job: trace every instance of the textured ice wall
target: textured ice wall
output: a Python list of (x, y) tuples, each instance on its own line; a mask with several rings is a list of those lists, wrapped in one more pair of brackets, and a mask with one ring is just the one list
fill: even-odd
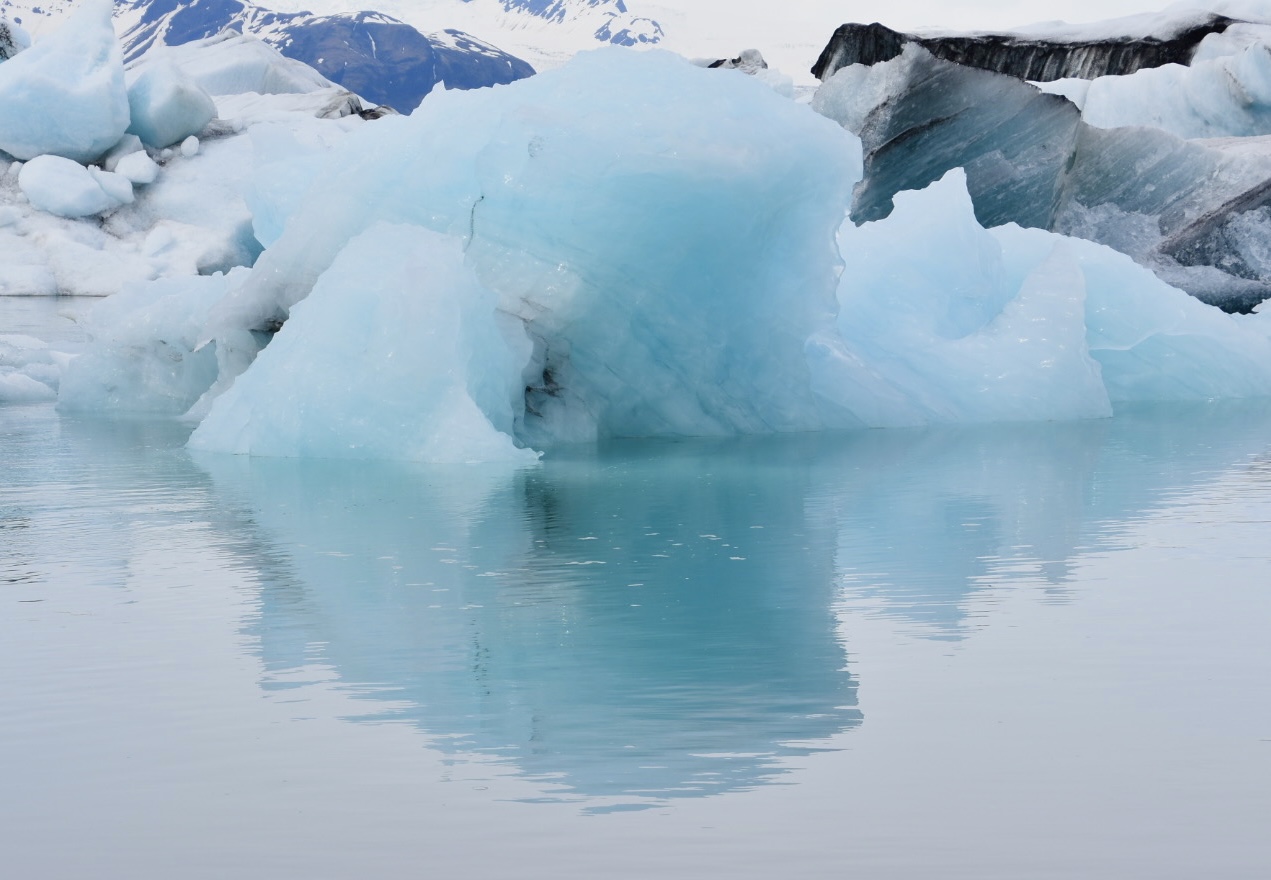
[(305, 300), (295, 306), (286, 327), (224, 395), (191, 437), (190, 447), (267, 455), (406, 459), (439, 462), (535, 460), (534, 453), (513, 446), (513, 403), (519, 391), (519, 369), (529, 355), (529, 345), (519, 325), (505, 338), (496, 324), (495, 296), (478, 284), (464, 263), (460, 239), (410, 225), (377, 225), (351, 240)]
[[(207, 335), (227, 355), (238, 331), (280, 322), (306, 297), (350, 240), (379, 222), (419, 225), (462, 241), (468, 267), (533, 346), (517, 371), (512, 407), (518, 437), (531, 445), (627, 434), (721, 434), (844, 427), (861, 423), (814, 392), (804, 348), (812, 334), (832, 332), (838, 259), (833, 239), (859, 172), (852, 135), (739, 72), (702, 70), (673, 55), (605, 50), (581, 56), (559, 70), (491, 91), (433, 94), (409, 118), (381, 120), (350, 138), (259, 260), (249, 281), (216, 311)], [(202, 435), (210, 439), (223, 411), (214, 404)]]
[(859, 227), (847, 223), (839, 235), (846, 267), (840, 286), (838, 326), (848, 348), (865, 367), (855, 374), (869, 378), (876, 405), (874, 421), (880, 424), (1085, 418), (1111, 414), (1113, 403), (1136, 400), (1186, 400), (1271, 395), (1271, 346), (1263, 316), (1230, 316), (1162, 282), (1130, 258), (1103, 245), (1010, 224), (986, 231), (976, 223), (963, 172), (957, 169), (924, 191), (897, 194), (895, 211), (888, 219)]
[(0, 149), (21, 160), (49, 153), (84, 162), (95, 160), (119, 140), (130, 121), (121, 52), (113, 31), (110, 0), (86, 0), (57, 31), (0, 65)]

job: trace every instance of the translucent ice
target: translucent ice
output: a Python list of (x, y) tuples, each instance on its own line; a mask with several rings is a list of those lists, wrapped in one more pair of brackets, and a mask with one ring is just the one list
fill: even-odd
[(216, 115), (216, 107), (209, 95), (191, 78), (170, 62), (160, 59), (143, 66), (128, 87), (128, 99), (131, 116), (129, 132), (136, 135), (147, 145), (154, 148), (168, 147), (200, 132)]
[(858, 356), (879, 388), (881, 422), (1056, 419), (1110, 415), (1112, 403), (1134, 400), (1180, 400), (1271, 395), (1271, 347), (1265, 334), (1239, 316), (1229, 316), (1171, 287), (1126, 256), (1101, 245), (1012, 224), (985, 231), (975, 221), (961, 170), (952, 172), (924, 192), (898, 194), (892, 217), (859, 228), (846, 224), (840, 235), (846, 267), (840, 287), (839, 327), (850, 350)]
[(24, 160), (44, 154), (54, 154), (83, 162), (93, 161), (118, 141), (130, 122), (121, 53), (111, 23), (112, 4), (107, 0), (86, 0), (57, 31), (34, 43), (31, 47), (0, 64), (0, 150)]
[(466, 259), (481, 283), (498, 295), (499, 308), (522, 324), (534, 347), (518, 371), (517, 435), (531, 444), (626, 434), (722, 434), (844, 426), (860, 422), (812, 391), (803, 349), (811, 334), (832, 330), (836, 260), (833, 237), (860, 169), (850, 158), (855, 140), (835, 124), (780, 96), (752, 78), (703, 70), (669, 54), (604, 50), (580, 56), (564, 68), (499, 89), (431, 94), (410, 118), (379, 120), (348, 139), (259, 261), (248, 283), (217, 310), (207, 336), (223, 346), (226, 334), (284, 320), (350, 239), (379, 221), (408, 222), (466, 240)]
[(1184, 138), (1242, 137), (1271, 134), (1271, 44), (1256, 42), (1236, 54), (1219, 57), (1190, 66), (1172, 65), (1142, 70), (1130, 75), (1101, 77), (1091, 81), (1083, 102), (1083, 119), (1090, 124), (1104, 128), (1123, 126), (1148, 126), (1165, 130)]
[[(432, 94), (411, 117), (382, 119), (353, 131), (315, 172), (316, 152), (276, 188), (258, 187), (253, 210), (267, 218), (269, 246), (253, 267), (224, 278), (138, 287), (94, 319), (94, 344), (62, 380), (63, 405), (181, 410), (202, 421), (191, 442), (201, 449), (264, 455), (530, 461), (530, 449), (609, 436), (717, 435), (961, 421), (1106, 417), (1123, 400), (1271, 395), (1271, 320), (1228, 316), (1166, 285), (1128, 258), (1100, 245), (1009, 225), (989, 231), (977, 224), (962, 171), (953, 171), (924, 191), (899, 193), (890, 218), (860, 226), (844, 221), (859, 167), (860, 143), (842, 128), (745, 76), (720, 76), (668, 55), (603, 51), (499, 90)], [(280, 160), (294, 139), (273, 131), (257, 142), (266, 167)]]
[(230, 286), (241, 281), (243, 269), (223, 275), (170, 279), (130, 285), (97, 305), (87, 316), (86, 329), (93, 343), (70, 363), (60, 385), (59, 404), (63, 409), (109, 413), (148, 412), (178, 415), (188, 410), (216, 379), (218, 366), (215, 348), (195, 349), (199, 333), (210, 307), (222, 297)]
[(480, 286), (464, 263), (461, 241), (413, 225), (376, 225), (350, 242), (248, 371), (218, 400), (191, 439), (191, 447), (264, 455), (407, 459), (437, 462), (509, 460), (534, 461), (536, 456), (512, 443), (513, 403), (521, 390), (519, 369), (529, 355), (529, 344), (519, 323), (510, 326), (507, 339), (496, 325), (495, 295)]
[(19, 186), (34, 207), (59, 216), (71, 218), (90, 216), (111, 210), (132, 201), (131, 182), (124, 176), (94, 168), (90, 169), (68, 159), (53, 155), (41, 155), (25, 163), (19, 173)]

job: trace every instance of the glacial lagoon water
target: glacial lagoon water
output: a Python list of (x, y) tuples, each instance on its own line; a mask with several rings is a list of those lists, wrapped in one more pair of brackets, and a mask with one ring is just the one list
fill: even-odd
[[(683, 877), (1267, 878), (1271, 865), (1271, 402), (1139, 407), (1109, 420), (741, 439), (626, 442), (556, 452), (534, 468), (446, 467), (192, 455), (182, 447), (189, 427), (166, 421), (68, 419), (46, 404), (0, 407), (0, 860), (13, 878)], [(6, 305), (9, 331), (74, 338), (50, 305)]]

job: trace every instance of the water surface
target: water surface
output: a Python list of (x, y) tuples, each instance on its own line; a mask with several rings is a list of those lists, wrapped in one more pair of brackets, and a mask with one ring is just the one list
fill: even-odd
[(1145, 407), (1104, 421), (711, 441), (631, 442), (560, 452), (527, 469), (251, 459), (187, 454), (179, 422), (60, 418), (49, 405), (0, 407), (0, 851), (12, 877), (72, 878), (456, 876), (499, 877), (1265, 877), (1271, 874), (1271, 539), (1271, 405)]

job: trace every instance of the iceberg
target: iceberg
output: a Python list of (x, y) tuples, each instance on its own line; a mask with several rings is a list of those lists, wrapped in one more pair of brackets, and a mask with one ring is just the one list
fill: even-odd
[[(269, 244), (253, 267), (210, 278), (140, 284), (93, 313), (93, 345), (67, 369), (59, 396), (62, 408), (180, 412), (198, 424), (190, 443), (199, 450), (274, 456), (534, 463), (536, 450), (613, 437), (755, 434), (938, 423), (1100, 418), (1133, 401), (1271, 395), (1271, 314), (1228, 315), (1164, 283), (1128, 257), (1099, 244), (1013, 224), (986, 230), (977, 220), (964, 171), (950, 171), (924, 190), (898, 193), (890, 217), (858, 225), (847, 217), (854, 185), (861, 179), (861, 141), (841, 127), (738, 71), (709, 71), (669, 54), (599, 50), (544, 75), (490, 91), (434, 93), (409, 117), (388, 117), (358, 128), (276, 187), (256, 190), (253, 212), (267, 218)], [(290, 134), (259, 139), (265, 176), (296, 149)]]
[[(222, 39), (163, 49), (121, 73), (121, 82), (149, 83), (144, 117), (168, 133), (147, 136), (158, 143), (182, 135), (167, 149), (148, 148), (137, 135), (121, 133), (96, 159), (97, 169), (46, 153), (27, 163), (0, 161), (0, 295), (108, 296), (135, 282), (213, 273), (253, 263), (263, 246), (255, 237), (253, 210), (256, 188), (275, 189), (280, 178), (309, 180), (305, 157), (322, 153), (365, 121), (356, 97), (256, 40), (229, 34)], [(233, 83), (286, 85), (294, 90), (281, 94), (220, 94), (204, 105), (202, 76), (224, 87)], [(77, 106), (73, 103), (41, 113), (70, 129)], [(276, 140), (290, 145), (286, 155), (273, 155), (265, 145)], [(184, 151), (180, 147), (192, 129), (201, 136)], [(56, 180), (40, 169), (61, 168)], [(210, 105), (219, 119), (207, 120)], [(128, 124), (126, 93), (124, 126)]]
[(1009, 223), (987, 231), (976, 222), (963, 171), (956, 170), (923, 191), (897, 194), (895, 212), (885, 220), (863, 225), (845, 224), (839, 235), (846, 268), (839, 287), (839, 329), (850, 350), (882, 377), (893, 406), (884, 423), (1050, 420), (1109, 416), (1117, 403), (1271, 395), (1271, 343), (1264, 315), (1228, 315), (1161, 281), (1130, 258), (1106, 246)]
[(130, 122), (121, 51), (113, 33), (110, 0), (86, 0), (58, 30), (0, 64), (0, 150), (24, 161), (48, 153), (85, 163), (96, 160), (119, 140)]
[(34, 207), (62, 217), (77, 218), (104, 213), (131, 202), (133, 198), (131, 181), (122, 175), (93, 168), (87, 168), (76, 162), (54, 155), (41, 155), (25, 163), (19, 172), (18, 183), (23, 193)]
[(158, 149), (168, 147), (200, 132), (216, 115), (216, 107), (210, 96), (195, 82), (169, 61), (162, 60), (142, 66), (127, 87), (131, 121), (127, 131), (139, 137), (147, 146)]
[(383, 119), (346, 139), (254, 268), (250, 279), (214, 311), (206, 340), (231, 362), (244, 334), (284, 324), (350, 240), (380, 222), (409, 223), (460, 239), (476, 280), (497, 296), (497, 307), (530, 340), (529, 357), (517, 367), (513, 408), (517, 438), (531, 446), (630, 434), (725, 434), (845, 427), (861, 423), (813, 391), (803, 348), (811, 334), (832, 331), (837, 260), (833, 238), (860, 167), (842, 158), (854, 140), (838, 127), (741, 73), (704, 71), (673, 55), (602, 50), (577, 57), (567, 67), (496, 90), (431, 95), (411, 117)]

